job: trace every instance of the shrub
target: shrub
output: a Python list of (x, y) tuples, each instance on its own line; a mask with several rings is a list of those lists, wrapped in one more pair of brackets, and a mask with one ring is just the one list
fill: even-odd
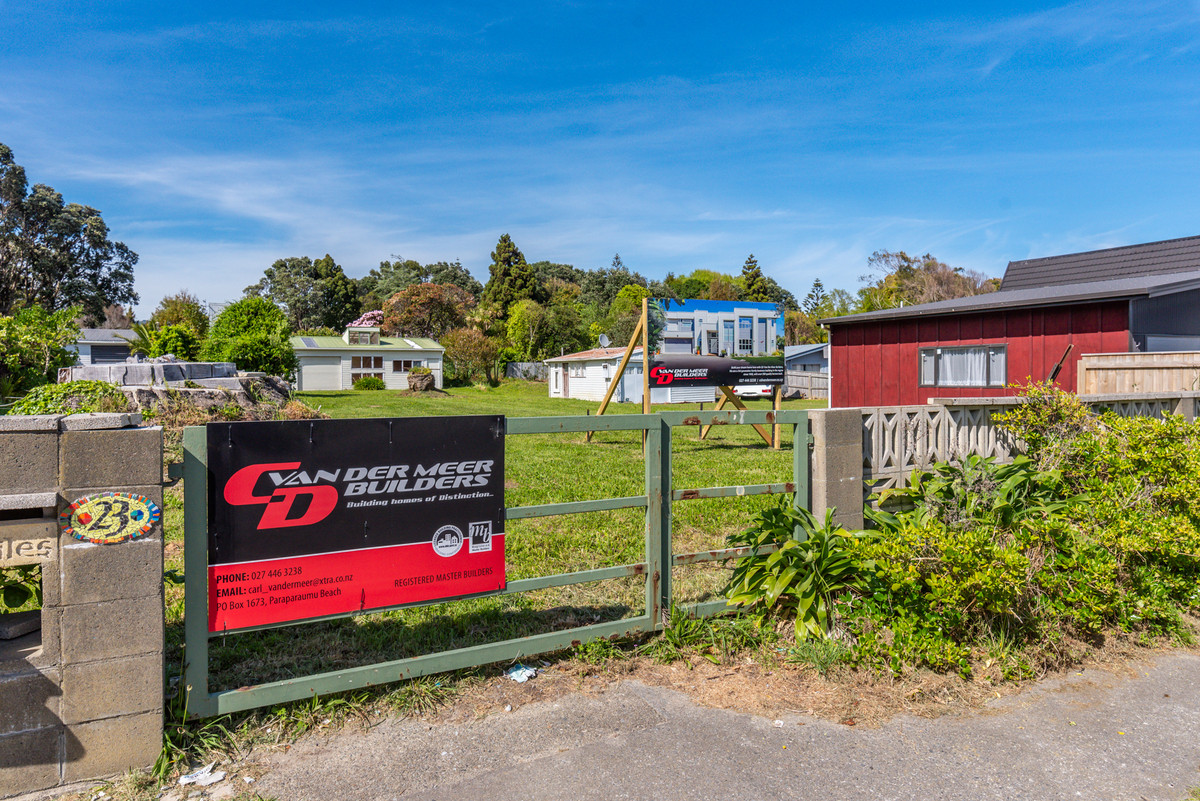
[(386, 390), (386, 383), (380, 378), (373, 376), (365, 376), (353, 382), (352, 389), (359, 390)]
[(203, 350), (204, 359), (234, 362), (243, 371), (255, 371), (290, 378), (294, 376), (298, 363), (288, 336), (289, 332), (286, 316), (276, 305), (261, 297), (248, 297), (231, 304), (214, 321)]
[(852, 534), (834, 523), (832, 510), (819, 522), (808, 510), (794, 508), (785, 496), (780, 504), (761, 513), (755, 526), (742, 533), (726, 538), (730, 547), (751, 547), (755, 551), (737, 561), (725, 593), (729, 603), (741, 605), (762, 621), (771, 613), (793, 619), (797, 639), (826, 636), (833, 624), (835, 603), (840, 596), (857, 587), (861, 567), (851, 559), (850, 542), (863, 532)]
[(76, 354), (70, 347), (79, 337), (79, 329), (75, 321), (81, 311), (75, 307), (51, 313), (36, 305), (17, 311), (13, 316), (0, 316), (0, 401), (23, 394), (37, 386), (56, 381), (57, 369), (75, 364)]
[(81, 380), (57, 384), (48, 384), (36, 387), (11, 407), (8, 414), (68, 414), (84, 412), (122, 412), (128, 410), (129, 402), (125, 395), (114, 385), (106, 382)]
[(869, 573), (864, 592), (853, 598), (846, 625), (856, 640), (856, 660), (900, 671), (916, 666), (970, 673), (972, 652), (1002, 653), (1002, 677), (1024, 676), (1061, 660), (1072, 637), (1094, 642), (1115, 628), (1142, 638), (1191, 639), (1181, 612), (1200, 608), (1200, 426), (1170, 414), (1161, 420), (1091, 414), (1074, 396), (1044, 387), (1035, 389), (1031, 400), (1002, 421), (1007, 431), (1030, 448), (1008, 466), (973, 457), (958, 465), (940, 464), (928, 473), (914, 473), (912, 486), (880, 493), (881, 510), (865, 512), (879, 530), (878, 537), (853, 540), (853, 559)]
[(409, 372), (410, 375), (428, 375), (432, 374), (432, 370), (427, 367), (412, 367)]
[(173, 324), (165, 326), (159, 330), (154, 341), (154, 349), (150, 356), (159, 356), (171, 354), (184, 361), (195, 361), (199, 358), (201, 347), (201, 339), (192, 328), (186, 325)]
[(298, 361), (293, 348), (288, 340), (275, 337), (264, 338), (246, 337), (222, 340), (219, 348), (208, 349), (206, 358), (215, 361), (226, 361), (235, 363), (239, 369), (281, 376), (289, 379), (293, 377), (298, 366)]

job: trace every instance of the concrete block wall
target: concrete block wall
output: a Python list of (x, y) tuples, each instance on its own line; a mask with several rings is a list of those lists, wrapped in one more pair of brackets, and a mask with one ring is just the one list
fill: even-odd
[(811, 481), (812, 511), (818, 519), (823, 519), (828, 509), (835, 509), (834, 520), (851, 531), (863, 528), (863, 502), (862, 411), (856, 408), (846, 409), (813, 410), (808, 412), (813, 438)]
[(141, 420), (135, 413), (61, 416), (0, 416), (0, 566), (36, 553), (42, 569), (43, 601), (40, 631), (0, 642), (0, 797), (108, 776), (153, 764), (161, 749), (163, 708), (163, 542), (161, 522), (142, 538), (112, 545), (86, 543), (60, 533), (56, 514), (79, 497), (115, 490), (144, 495), (162, 507), (162, 429), (137, 427)]

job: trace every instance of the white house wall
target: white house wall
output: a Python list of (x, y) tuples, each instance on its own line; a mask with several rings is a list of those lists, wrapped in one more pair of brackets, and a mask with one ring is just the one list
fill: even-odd
[(326, 358), (333, 357), (340, 360), (340, 387), (327, 387), (331, 389), (352, 389), (351, 373), (356, 372), (378, 372), (373, 369), (352, 369), (352, 357), (369, 357), (382, 356), (384, 361), (382, 371), (387, 389), (408, 390), (408, 373), (393, 373), (391, 362), (395, 360), (421, 360), (432, 371), (437, 389), (443, 388), (443, 354), (439, 351), (413, 350), (373, 350), (363, 347), (341, 352), (333, 349), (322, 349), (318, 351), (298, 351), (297, 355), (301, 362), (301, 370), (306, 357)]

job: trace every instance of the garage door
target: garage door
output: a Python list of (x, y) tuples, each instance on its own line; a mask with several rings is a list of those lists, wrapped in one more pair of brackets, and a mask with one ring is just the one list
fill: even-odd
[(310, 357), (306, 356), (301, 361), (297, 385), (298, 390), (336, 390), (341, 389), (341, 362), (340, 357)]
[(130, 347), (127, 345), (91, 345), (91, 364), (113, 364), (124, 363), (130, 355)]

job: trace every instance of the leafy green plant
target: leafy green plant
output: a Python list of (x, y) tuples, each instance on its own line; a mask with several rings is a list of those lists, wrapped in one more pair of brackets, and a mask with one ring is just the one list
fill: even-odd
[(1017, 456), (1010, 464), (997, 464), (994, 458), (971, 455), (960, 463), (939, 463), (930, 471), (914, 471), (907, 487), (889, 488), (876, 495), (881, 511), (871, 510), (866, 514), (879, 528), (895, 528), (896, 519), (889, 509), (914, 509), (919, 521), (939, 521), (957, 530), (982, 524), (1010, 528), (1028, 519), (1045, 519), (1083, 500), (1082, 496), (1062, 497), (1063, 481), (1061, 472), (1039, 470), (1033, 460), (1026, 456)]
[(352, 388), (355, 390), (367, 390), (371, 391), (386, 390), (386, 385), (383, 379), (373, 376), (365, 376), (353, 382)]
[(55, 384), (48, 384), (36, 387), (11, 407), (8, 414), (21, 415), (50, 414), (68, 414), (84, 412), (111, 412), (128, 410), (129, 402), (124, 393), (113, 384), (99, 381), (81, 380)]
[(20, 310), (11, 316), (0, 316), (0, 403), (23, 394), (37, 386), (54, 382), (58, 368), (73, 365), (77, 356), (69, 346), (79, 338), (79, 328), (75, 321), (81, 310), (77, 308), (69, 308), (50, 313), (37, 305)]
[(667, 624), (660, 635), (642, 646), (638, 651), (662, 663), (673, 662), (694, 654), (715, 664), (747, 648), (762, 645), (774, 636), (744, 616), (717, 618), (703, 618), (691, 617), (680, 607), (672, 605)]
[(12, 612), (42, 607), (42, 597), (41, 569), (37, 564), (6, 568), (0, 568), (0, 605)]
[(427, 375), (432, 374), (432, 370), (430, 368), (421, 366), (410, 368), (409, 375)]
[(835, 601), (839, 596), (858, 588), (862, 565), (856, 564), (851, 555), (849, 543), (864, 532), (850, 533), (833, 522), (833, 510), (828, 510), (824, 521), (818, 521), (808, 510), (793, 507), (785, 497), (778, 506), (762, 511), (755, 527), (727, 538), (729, 546), (754, 548), (753, 552), (737, 561), (725, 593), (730, 603), (740, 605), (762, 619), (772, 614), (793, 619), (797, 639), (826, 636), (833, 624)]

